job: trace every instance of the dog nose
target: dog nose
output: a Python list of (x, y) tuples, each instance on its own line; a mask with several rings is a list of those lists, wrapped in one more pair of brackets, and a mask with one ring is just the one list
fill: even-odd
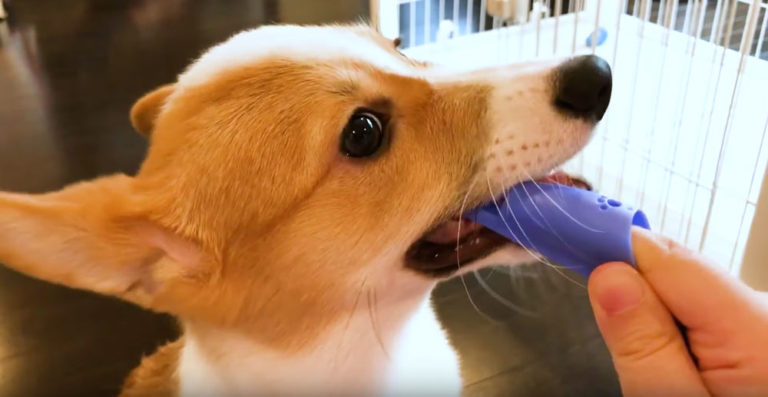
[(561, 65), (556, 72), (555, 86), (556, 92), (555, 106), (560, 109), (574, 116), (585, 119), (595, 121), (601, 120), (609, 104), (612, 86), (612, 76), (610, 67), (604, 59), (593, 55), (574, 57)]

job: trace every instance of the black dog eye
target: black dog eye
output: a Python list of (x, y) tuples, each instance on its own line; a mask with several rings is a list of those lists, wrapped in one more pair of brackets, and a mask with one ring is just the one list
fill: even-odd
[(352, 157), (365, 157), (375, 154), (380, 147), (383, 141), (383, 127), (381, 122), (376, 115), (366, 112), (356, 112), (350, 119), (342, 132), (341, 141), (341, 151), (346, 155)]

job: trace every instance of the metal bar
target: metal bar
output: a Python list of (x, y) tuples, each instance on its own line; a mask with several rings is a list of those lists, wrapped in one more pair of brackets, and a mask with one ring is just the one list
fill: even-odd
[[(616, 62), (619, 42), (621, 36), (620, 32), (621, 22), (624, 13), (628, 6), (628, 0), (623, 0), (617, 10), (615, 34), (615, 38), (611, 65), (614, 69), (613, 73), (616, 74), (618, 66)], [(607, 134), (606, 132), (602, 135), (600, 156), (601, 164), (604, 163)], [(597, 186), (603, 187), (604, 171), (602, 167), (598, 176), (598, 182)], [(612, 125), (613, 118), (608, 119)], [(605, 131), (610, 130), (606, 124)]]
[(478, 27), (478, 31), (480, 32), (485, 31), (486, 25), (486, 21), (487, 9), (486, 0), (481, 0), (479, 16)]
[[(723, 29), (725, 29), (726, 23), (726, 19), (722, 18), (718, 21), (718, 28), (715, 43), (721, 45), (722, 45), (722, 41)], [(726, 0), (727, 2), (725, 6), (730, 9), (732, 14), (736, 7), (738, 0)], [(725, 15), (728, 16), (727, 12)]]
[(554, 19), (555, 17), (554, 26), (554, 33), (553, 50), (553, 54), (557, 53), (558, 44), (559, 22), (559, 18), (561, 14), (562, 4), (562, 0), (555, 0), (555, 10)]
[(734, 22), (738, 4), (738, 0), (733, 1), (731, 8), (730, 17), (727, 24), (726, 29), (724, 40), (722, 45), (727, 49), (730, 45), (730, 41), (733, 31)]
[(618, 14), (616, 20), (615, 37), (613, 53), (612, 64), (615, 69), (616, 66), (616, 57), (617, 53), (620, 34), (620, 30), (621, 22), (624, 11), (628, 5), (628, 0), (621, 0), (622, 2), (618, 10)]
[[(665, 30), (664, 49), (662, 58), (659, 64), (659, 70), (657, 74), (658, 78), (658, 84), (655, 92), (660, 93), (662, 89), (662, 85), (664, 81), (663, 76), (669, 50), (668, 40), (671, 30), (668, 26)], [(656, 142), (657, 132), (656, 124), (658, 120), (658, 114), (661, 101), (656, 101), (654, 107), (653, 118), (651, 124), (650, 136), (648, 139), (647, 151), (649, 158)], [(650, 164), (646, 164), (643, 170), (642, 182), (641, 187), (638, 191), (639, 195), (637, 202), (639, 207), (643, 208), (646, 188), (647, 187)]]
[(768, 6), (763, 12), (763, 17), (760, 31), (758, 37), (758, 41), (754, 55), (759, 58), (762, 52), (762, 48), (764, 40), (766, 33), (766, 28), (768, 25)]
[[(630, 112), (625, 130), (624, 140), (628, 142), (634, 116), (634, 111), (635, 107), (634, 105), (637, 94), (637, 87), (638, 79), (635, 79), (632, 89), (631, 95)], [(636, 59), (634, 70), (632, 74), (634, 76), (638, 74), (640, 60), (642, 59), (642, 52), (644, 40), (640, 39), (637, 44)], [(645, 25), (648, 21), (649, 13), (644, 11), (642, 22), (640, 28), (640, 35), (644, 30)], [(617, 197), (621, 197), (623, 190), (624, 183), (622, 178), (619, 179), (617, 193)], [(620, 170), (622, 176), (626, 168), (626, 156), (622, 160)], [(647, 10), (650, 2), (647, 0), (642, 0), (643, 2), (640, 8)]]
[[(691, 36), (690, 40), (692, 44), (690, 55), (688, 58), (687, 72), (683, 72), (686, 76), (680, 80), (685, 82), (682, 91), (682, 99), (679, 103), (679, 109), (676, 113), (678, 116), (676, 122), (676, 133), (670, 160), (670, 168), (675, 168), (678, 148), (680, 142), (683, 120), (688, 103), (687, 99), (690, 85), (693, 63), (696, 53), (697, 44), (701, 33), (701, 29), (694, 27), (694, 30), (698, 32), (696, 36)], [(664, 200), (665, 205), (662, 214), (660, 222), (660, 230), (663, 232), (666, 222), (666, 218), (668, 207), (666, 205), (669, 201), (671, 191), (672, 177), (672, 173), (667, 173), (667, 179), (664, 192), (665, 199)], [(687, 19), (698, 13), (701, 9), (706, 7), (706, 0), (703, 7), (697, 7), (697, 12), (689, 12), (690, 8), (686, 10), (686, 21), (684, 21), (684, 26), (690, 24)], [(697, 24), (702, 21), (697, 18)], [(698, 137), (696, 144), (698, 147)]]
[(385, 0), (370, 0), (370, 9), (372, 22), (381, 35), (392, 40), (400, 36), (399, 27), (399, 5), (398, 3)]
[(677, 19), (679, 11), (679, 0), (675, 0), (673, 8), (670, 16), (671, 16), (670, 20), (672, 21), (671, 23), (673, 31), (675, 28), (677, 23)]
[[(649, 22), (651, 17), (652, 8), (653, 0), (648, 0), (650, 1), (646, 1), (646, 5), (644, 8), (644, 15), (643, 19), (645, 22)], [(643, 24), (643, 30), (646, 24)]]
[(414, 47), (416, 42), (415, 26), (416, 18), (416, 2), (414, 1), (409, 3), (409, 47)]
[(438, 27), (445, 18), (446, 14), (445, 5), (445, 0), (439, 0), (438, 7)]
[(374, 29), (378, 31), (382, 30), (381, 29), (380, 12), (380, 5), (379, 0), (369, 0), (369, 14), (370, 22)]
[[(762, 156), (767, 130), (768, 132), (768, 118), (767, 116), (764, 129), (760, 141), (758, 153), (753, 164), (753, 170), (750, 179), (749, 187), (747, 191), (747, 195), (750, 196), (752, 191), (759, 166), (759, 163)], [(734, 246), (732, 252), (729, 264), (731, 268), (734, 264), (735, 258), (737, 251), (739, 241), (744, 228), (745, 217), (747, 212), (748, 204), (745, 203), (741, 213), (739, 226)]]
[(460, 34), (459, 23), (459, 8), (460, 0), (453, 0), (453, 14), (452, 14), (454, 25), (456, 30), (456, 34), (459, 35)]
[[(708, 97), (712, 89), (712, 81), (715, 81), (712, 103), (712, 107), (702, 106), (700, 115), (697, 120), (700, 120), (698, 129), (704, 129), (702, 122), (707, 118), (707, 114), (711, 115), (717, 93), (721, 76), (723, 63), (722, 65), (722, 61), (718, 70), (716, 79), (708, 79), (707, 89), (707, 93), (705, 97)], [(699, 145), (702, 144), (702, 135), (703, 135), (703, 145), (701, 146), (702, 156), (706, 148), (709, 137), (709, 129), (706, 134), (702, 134), (698, 134), (693, 149), (694, 154), (690, 168), (694, 173), (697, 168), (695, 166), (696, 162), (696, 158), (702, 158), (696, 155), (699, 151)], [(689, 204), (686, 208), (690, 209), (692, 213), (697, 193), (694, 189), (692, 198), (688, 201), (688, 197), (692, 194), (690, 184), (686, 190), (686, 200)], [(710, 71), (706, 74), (712, 74), (714, 67), (717, 54), (717, 50), (715, 48), (712, 53), (713, 57), (710, 63)], [(688, 217), (689, 220), (684, 237), (686, 244), (689, 238), (692, 218)], [(722, 13), (713, 17), (713, 25), (719, 22), (715, 20), (723, 20), (728, 15)], [(699, 32), (703, 24), (705, 12), (701, 12)], [(698, 168), (697, 180), (700, 178), (701, 164)], [(683, 229), (684, 218), (682, 219), (678, 229)], [(718, 0), (716, 7), (722, 7), (721, 0)], [(710, 35), (712, 37), (713, 32), (716, 30), (714, 26)], [(724, 56), (724, 50), (720, 53)], [(697, 9), (701, 11), (701, 6)]]
[[(761, 191), (757, 202), (750, 232), (748, 237), (743, 256), (739, 273), (741, 278), (748, 284), (757, 290), (768, 291), (768, 268), (765, 264), (765, 258), (768, 257), (768, 246), (765, 242), (768, 235), (768, 172), (766, 172), (763, 178)], [(768, 129), (768, 120), (765, 127)]]
[[(685, 182), (708, 191), (712, 191), (714, 187), (712, 184), (705, 184), (698, 180), (694, 179), (689, 175), (687, 175), (677, 170), (670, 165), (652, 158), (644, 151), (639, 150), (632, 147), (622, 140), (608, 136), (604, 138), (606, 142), (616, 146), (623, 152), (637, 155), (640, 159), (649, 163), (660, 167), (663, 171), (668, 172), (675, 176), (680, 177)], [(744, 201), (750, 204), (754, 204), (754, 201), (747, 199)]]
[(700, 39), (702, 32), (703, 28), (706, 17), (706, 13), (708, 5), (708, 0), (703, 0), (699, 9), (698, 16), (695, 27), (696, 37)]
[[(467, 19), (466, 28), (466, 33), (470, 35), (473, 31), (473, 16), (474, 0), (468, 0), (467, 3), (467, 14), (466, 21)], [(427, 1), (429, 0), (424, 0)]]
[(519, 39), (518, 50), (518, 61), (523, 61), (523, 51), (528, 25), (530, 14), (528, 10), (532, 8), (532, 2), (537, 0), (525, 0), (526, 6), (526, 10), (523, 16), (522, 23), (519, 30), (518, 35)]
[(656, 24), (663, 25), (664, 18), (665, 14), (667, 0), (660, 0), (658, 8), (657, 19)]
[(432, 42), (431, 37), (431, 4), (430, 4), (432, 0), (424, 0), (424, 44), (428, 44), (428, 43)]
[(601, 0), (597, 0), (597, 7), (596, 11), (594, 29), (592, 34), (591, 49), (592, 54), (595, 54), (597, 43), (597, 37), (600, 26), (599, 24), (600, 18), (600, 13), (602, 2)]
[(692, 9), (696, 8), (697, 4), (698, 4), (698, 0), (694, 0), (693, 4), (690, 2), (687, 3), (685, 13), (683, 26), (681, 30), (682, 32), (686, 34), (690, 34), (689, 27), (690, 18), (689, 18), (692, 13)]
[[(727, 47), (723, 46), (721, 51), (720, 64), (715, 82), (715, 89), (712, 98), (711, 106), (709, 106), (708, 116), (705, 116), (708, 120), (706, 131), (704, 135), (703, 145), (699, 159), (699, 165), (697, 168), (697, 180), (701, 178), (701, 173), (703, 166), (704, 156), (710, 135), (713, 112), (719, 89), (720, 81), (727, 51)], [(686, 229), (684, 240), (687, 246), (689, 239), (693, 220), (691, 216)], [(733, 1), (732, 5), (730, 9), (729, 26), (733, 23), (735, 14), (737, 1)], [(694, 190), (690, 208), (692, 209), (694, 204), (695, 204), (698, 192)], [(730, 40), (730, 29), (728, 29), (728, 36), (726, 40)], [(706, 109), (703, 110), (703, 115), (707, 113)]]
[[(574, 13), (574, 27), (573, 31), (572, 48), (572, 52), (570, 53), (574, 54), (576, 51), (576, 47), (577, 39), (576, 41), (579, 18), (579, 12), (577, 11), (575, 12)], [(579, 2), (581, 1), (579, 0), (574, 0)]]
[(715, 11), (712, 22), (712, 27), (710, 33), (709, 42), (716, 42), (716, 40), (719, 40), (719, 36), (716, 36), (719, 29), (722, 11), (722, 0), (717, 0)]
[[(721, 145), (716, 164), (714, 180), (715, 191), (713, 191), (710, 197), (701, 240), (699, 246), (699, 250), (702, 250), (709, 231), (709, 223), (711, 219), (714, 201), (725, 154), (727, 148), (730, 131), (737, 95), (741, 80), (740, 78), (747, 58), (750, 50), (756, 28), (757, 17), (759, 13), (760, 0), (753, 0), (749, 10), (748, 19), (746, 30), (742, 37), (740, 52), (741, 55), (738, 67), (726, 120), (726, 124), (721, 141)], [(729, 30), (732, 30), (732, 26), (729, 26)]]
[(530, 22), (531, 12), (530, 12), (533, 8), (534, 5), (533, 2), (538, 0), (526, 0), (527, 5), (526, 6), (526, 10), (524, 16), (524, 22), (526, 23)]
[[(668, 34), (670, 29), (673, 29), (673, 22), (676, 16), (674, 13), (677, 4), (677, 0), (670, 0), (667, 4), (664, 21), (664, 25), (668, 30)], [(670, 36), (667, 34), (667, 38)]]
[(535, 56), (538, 57), (539, 55), (540, 43), (541, 21), (541, 15), (540, 11), (543, 6), (543, 0), (539, 0), (538, 2), (540, 9), (537, 11), (534, 6), (535, 15), (536, 27), (535, 40), (536, 44), (535, 51)]
[(641, 0), (640, 4), (640, 8), (639, 12), (640, 12), (639, 18), (643, 20), (644, 21), (648, 21), (650, 17), (650, 10), (652, 2), (648, 0)]
[(560, 14), (563, 8), (563, 0), (555, 0), (555, 38), (552, 44), (552, 53), (557, 55), (557, 35), (560, 31)]

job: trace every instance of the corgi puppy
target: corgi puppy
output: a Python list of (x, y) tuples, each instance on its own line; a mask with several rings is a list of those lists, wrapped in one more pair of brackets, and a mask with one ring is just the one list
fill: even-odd
[(269, 26), (243, 32), (205, 52), (172, 83), (146, 94), (131, 109), (132, 124), (151, 141), (146, 159), (136, 176), (114, 175), (79, 183), (43, 195), (0, 193), (0, 262), (18, 271), (46, 281), (117, 297), (151, 310), (174, 314), (183, 326), (183, 337), (145, 358), (126, 380), (122, 396), (334, 395), (460, 395), (459, 363), (429, 305), (429, 293), (439, 280), (489, 264), (532, 261), (531, 254), (478, 225), (461, 219), (462, 211), (489, 202), (520, 181), (544, 177), (584, 147), (611, 99), (611, 72), (605, 61), (593, 56), (459, 72), (406, 58), (393, 44), (365, 26)]

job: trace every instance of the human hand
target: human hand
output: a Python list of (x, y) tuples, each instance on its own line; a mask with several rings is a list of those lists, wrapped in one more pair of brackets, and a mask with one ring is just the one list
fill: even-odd
[[(596, 268), (590, 276), (588, 290), (596, 320), (613, 359), (623, 393), (628, 397), (651, 396), (768, 396), (768, 295), (758, 292), (706, 262), (703, 258), (674, 242), (644, 230), (635, 229), (632, 236), (634, 252), (639, 271), (624, 263), (608, 263)], [(675, 320), (684, 327), (682, 334)], [(687, 339), (690, 351), (686, 345), (683, 333)]]

